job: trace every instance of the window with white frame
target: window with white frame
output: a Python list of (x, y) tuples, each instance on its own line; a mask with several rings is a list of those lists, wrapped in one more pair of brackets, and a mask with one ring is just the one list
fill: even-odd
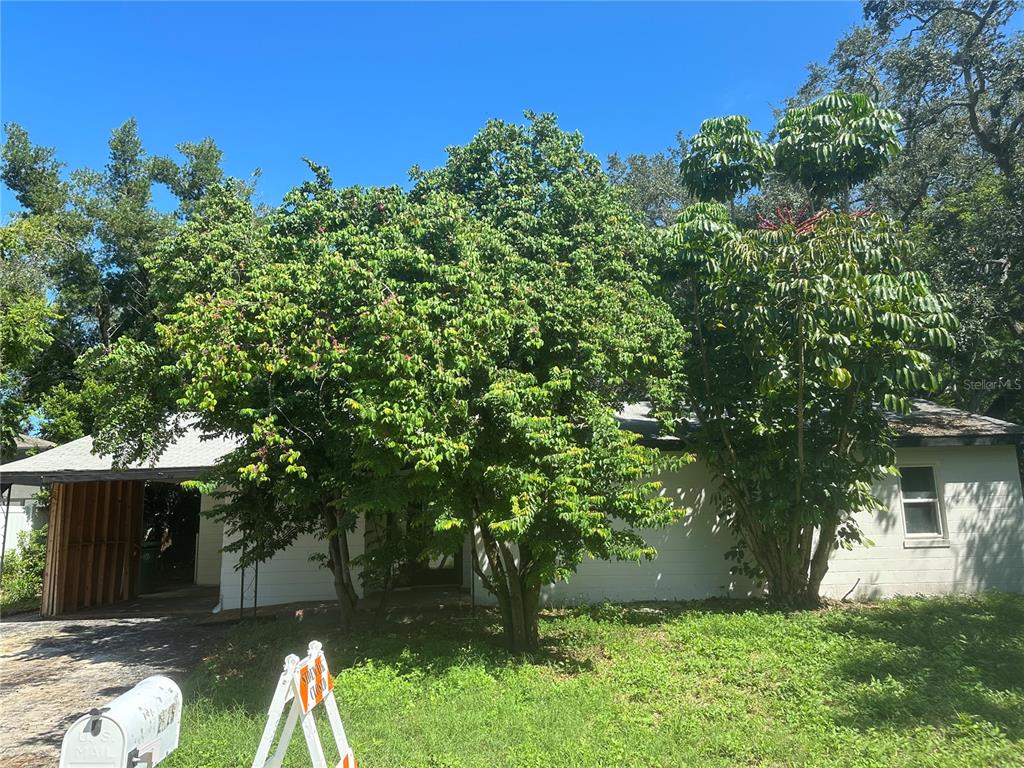
[(919, 466), (915, 467), (900, 467), (901, 478), (900, 482), (905, 529), (908, 536), (943, 536), (943, 529), (934, 470), (932, 466)]

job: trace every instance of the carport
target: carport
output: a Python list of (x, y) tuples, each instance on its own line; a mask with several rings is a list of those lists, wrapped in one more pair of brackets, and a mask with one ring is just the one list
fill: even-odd
[(43, 616), (56, 616), (82, 609), (133, 599), (139, 594), (139, 570), (142, 541), (143, 506), (147, 482), (178, 483), (199, 478), (236, 446), (232, 440), (206, 436), (191, 428), (170, 444), (156, 462), (114, 469), (110, 456), (94, 455), (92, 437), (85, 437), (36, 455), (0, 466), (0, 487), (18, 484), (51, 486), (46, 560), (41, 610)]

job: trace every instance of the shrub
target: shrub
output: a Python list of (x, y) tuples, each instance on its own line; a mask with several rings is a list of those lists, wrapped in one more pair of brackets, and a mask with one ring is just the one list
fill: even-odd
[(0, 586), (0, 607), (7, 608), (15, 607), (26, 608), (36, 604), (40, 595), (45, 564), (47, 528), (43, 526), (37, 530), (19, 532), (17, 548), (6, 554)]

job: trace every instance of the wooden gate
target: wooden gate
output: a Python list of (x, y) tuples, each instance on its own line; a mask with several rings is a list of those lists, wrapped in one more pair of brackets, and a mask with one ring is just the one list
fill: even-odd
[(115, 481), (53, 483), (51, 491), (46, 565), (44, 574), (41, 614), (52, 616), (87, 607), (105, 605), (137, 596), (142, 518), (145, 481)]

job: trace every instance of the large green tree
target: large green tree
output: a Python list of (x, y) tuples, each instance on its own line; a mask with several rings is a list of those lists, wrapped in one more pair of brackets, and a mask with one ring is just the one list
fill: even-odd
[(688, 141), (688, 149), (680, 163), (680, 172), (683, 183), (696, 199), (731, 203), (737, 196), (760, 184), (772, 166), (772, 150), (758, 132), (749, 128), (749, 121), (746, 117), (734, 115), (702, 121), (699, 132)]
[(1019, 256), (1024, 248), (1024, 202), (1020, 165), (1024, 144), (1024, 35), (1019, 31), (1020, 7), (1014, 0), (966, 0), (946, 3), (876, 0), (864, 3), (865, 22), (840, 39), (827, 63), (812, 66), (808, 80), (792, 102), (803, 105), (833, 88), (864, 92), (905, 117), (900, 133), (903, 151), (884, 171), (863, 184), (859, 192), (868, 205), (900, 220), (920, 244), (910, 261), (947, 294), (961, 323), (956, 333), (958, 350), (943, 355), (945, 396), (964, 407), (1005, 418), (1024, 419), (1024, 391), (1019, 384), (1024, 357), (1024, 267)]
[(624, 157), (614, 154), (607, 159), (608, 175), (614, 186), (619, 190), (626, 205), (651, 227), (663, 227), (673, 224), (681, 210), (694, 201), (682, 182), (679, 170), (683, 149), (681, 138), (680, 144), (666, 151), (649, 155), (634, 152)]
[(45, 272), (36, 255), (38, 233), (29, 222), (19, 222), (0, 229), (0, 302), (0, 460), (9, 459), (14, 455), (17, 434), (27, 431), (32, 409), (31, 401), (27, 396), (28, 386), (38, 355), (52, 343), (51, 327), (57, 315), (47, 298)]
[[(724, 207), (708, 202), (689, 208), (666, 236), (675, 257), (665, 260), (665, 289), (677, 313), (692, 331), (696, 350), (682, 362), (689, 396), (680, 395), (664, 409), (671, 424), (692, 413), (700, 424), (689, 437), (694, 451), (709, 464), (721, 485), (717, 501), (738, 542), (732, 553), (740, 569), (764, 579), (773, 598), (790, 604), (815, 602), (833, 550), (860, 541), (858, 516), (879, 509), (871, 486), (895, 461), (883, 408), (906, 414), (910, 395), (936, 386), (928, 350), (953, 344), (948, 303), (931, 292), (926, 277), (903, 266), (914, 248), (897, 223), (882, 215), (825, 210), (816, 213), (782, 210), (755, 229), (739, 229)], [(844, 197), (849, 188), (886, 164), (896, 149), (889, 113), (872, 119), (874, 106), (867, 98), (834, 94), (782, 118), (773, 171), (802, 186), (808, 198)], [(704, 193), (711, 199), (718, 189), (745, 191), (746, 169), (739, 164), (736, 184), (723, 183)], [(688, 174), (700, 174), (701, 156), (683, 166)], [(732, 164), (716, 163), (719, 175)]]
[[(866, 94), (877, 104), (902, 115), (899, 136), (902, 151), (882, 170), (844, 192), (840, 205), (861, 204), (899, 220), (918, 243), (907, 265), (920, 270), (951, 300), (953, 313), (961, 322), (955, 332), (957, 347), (937, 354), (935, 365), (943, 369), (941, 397), (962, 407), (1015, 421), (1024, 420), (1024, 392), (1020, 373), (1024, 364), (1024, 265), (1024, 195), (1020, 167), (1024, 138), (1024, 34), (1020, 30), (1021, 9), (1018, 0), (870, 0), (864, 3), (865, 24), (856, 26), (837, 43), (829, 61), (811, 66), (808, 80), (787, 105), (800, 108), (834, 90)], [(672, 217), (653, 216), (650, 223), (662, 226), (673, 222), (683, 199), (666, 175), (650, 173), (667, 156), (637, 156), (617, 165), (616, 179), (639, 210), (654, 209), (650, 200)], [(772, 218), (777, 209), (815, 209), (805, 188), (779, 173), (769, 173), (754, 192), (736, 203), (735, 217), (744, 226), (756, 226), (760, 217)]]
[[(161, 316), (153, 344), (122, 339), (103, 361), (105, 391), (116, 394), (105, 401), (98, 443), (123, 461), (156, 453), (186, 423), (215, 434), (236, 436), (240, 445), (206, 480), (229, 488), (227, 503), (220, 511), (243, 565), (267, 559), (305, 533), (315, 533), (325, 541), (324, 561), (333, 573), (343, 628), (350, 624), (357, 601), (348, 540), (360, 513), (370, 515), (403, 507), (412, 499), (418, 475), (407, 471), (414, 457), (416, 472), (427, 473), (431, 458), (417, 451), (426, 412), (423, 398), (417, 395), (423, 346), (433, 338), (419, 286), (433, 287), (431, 254), (416, 245), (411, 232), (417, 227), (433, 231), (430, 210), (409, 211), (400, 190), (335, 190), (325, 169), (313, 166), (316, 178), (289, 193), (281, 207), (261, 217), (233, 184), (214, 187), (174, 238), (146, 263)], [(195, 415), (187, 423), (175, 417), (182, 412)]]
[[(35, 145), (24, 128), (11, 122), (5, 126), (6, 137), (0, 155), (0, 179), (14, 194), (21, 208), (6, 225), (31, 230), (32, 259), (41, 266), (54, 314), (48, 321), (49, 342), (36, 353), (21, 382), (20, 397), (34, 410), (41, 406), (42, 432), (56, 440), (73, 439), (92, 430), (99, 393), (89, 371), (92, 360), (121, 338), (144, 339), (152, 335), (154, 317), (143, 260), (151, 255), (208, 186), (220, 179), (220, 153), (211, 140), (179, 145), (182, 160), (148, 155), (140, 140), (134, 119), (113, 130), (108, 146), (108, 162), (102, 170), (79, 169), (70, 173), (57, 159), (55, 149)], [(153, 204), (153, 183), (165, 183), (180, 202), (178, 212), (162, 211)]]
[(638, 560), (655, 554), (636, 529), (663, 526), (683, 513), (658, 494), (648, 475), (658, 462), (657, 452), (637, 445), (634, 436), (618, 428), (614, 411), (624, 402), (647, 394), (652, 381), (682, 352), (685, 338), (664, 303), (653, 295), (649, 263), (657, 247), (652, 233), (629, 213), (595, 157), (583, 151), (581, 136), (560, 131), (553, 116), (530, 116), (527, 126), (491, 121), (467, 146), (451, 148), (445, 166), (416, 176), (413, 200), (450, 197), (497, 238), (495, 247), (480, 252), (472, 282), (484, 287), (484, 304), (463, 309), (487, 320), (487, 341), (453, 371), (462, 379), (453, 402), (442, 406), (444, 439), (459, 447), (442, 466), (444, 504), (437, 527), (462, 530), (478, 540), (474, 569), (501, 607), (506, 637), (516, 651), (537, 647), (540, 590), (546, 583), (568, 578), (586, 557)]
[[(136, 393), (108, 403), (100, 444), (135, 457), (160, 448), (166, 411), (194, 411), (204, 430), (237, 435), (242, 446), (211, 478), (236, 488), (226, 514), (230, 528), (252, 543), (246, 556), (262, 559), (309, 530), (324, 537), (345, 622), (354, 604), (346, 542), (359, 513), (379, 521), (414, 504), (431, 522), (437, 540), (459, 545), (470, 535), (478, 545), (473, 568), (500, 605), (508, 644), (517, 651), (537, 647), (540, 589), (552, 580), (568, 578), (585, 557), (638, 559), (655, 555), (635, 529), (663, 525), (681, 515), (647, 478), (660, 457), (617, 426), (615, 408), (647, 392), (650, 383), (682, 350), (684, 336), (665, 303), (654, 297), (647, 262), (657, 246), (652, 233), (632, 216), (579, 136), (561, 132), (552, 116), (532, 117), (527, 127), (492, 121), (468, 145), (451, 149), (446, 166), (417, 174), (411, 195), (395, 190), (335, 190), (323, 169), (268, 217), (255, 217), (245, 201), (218, 188), (148, 268), (162, 316), (155, 346), (125, 340), (110, 353), (109, 391)], [(162, 412), (148, 390), (175, 393)]]
[(954, 314), (961, 320), (955, 332), (956, 347), (942, 356), (946, 394), (967, 410), (1024, 422), (1024, 258), (1019, 257), (1024, 251), (1024, 176), (1019, 174), (1008, 180), (991, 171), (960, 191), (949, 191), (940, 199), (927, 201), (910, 230), (918, 244), (912, 264), (926, 273), (934, 286), (952, 300)]

